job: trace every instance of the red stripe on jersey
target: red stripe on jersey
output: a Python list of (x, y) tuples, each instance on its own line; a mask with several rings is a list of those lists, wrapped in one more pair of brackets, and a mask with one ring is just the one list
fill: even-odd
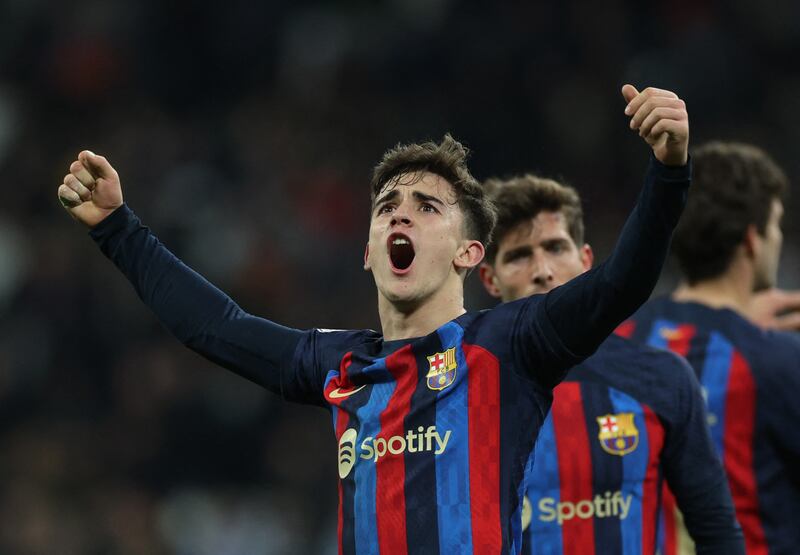
[[(343, 527), (344, 523), (343, 506), (343, 488), (341, 478), (338, 482), (338, 511), (337, 520), (338, 551), (339, 555), (343, 555)], [(342, 399), (331, 399), (327, 394), (339, 385), (332, 383), (346, 380), (347, 370), (351, 362), (352, 352), (348, 352), (343, 358), (340, 367), (340, 380), (332, 379), (326, 390), (326, 397), (331, 403), (335, 403), (337, 406), (341, 403)], [(337, 443), (346, 430), (349, 422), (349, 414), (340, 408), (338, 409), (337, 418), (335, 431)]]
[[(577, 511), (579, 502), (594, 498), (589, 434), (587, 430), (583, 403), (579, 383), (567, 382), (559, 385), (554, 391), (554, 401), (551, 409), (556, 440), (560, 481), (560, 502), (571, 502)], [(593, 519), (574, 514), (562, 524), (563, 555), (589, 555), (595, 553)]]
[(688, 324), (680, 324), (673, 333), (675, 337), (668, 339), (667, 348), (671, 351), (684, 357), (688, 355), (690, 344), (696, 333), (696, 329), (695, 326)]
[(678, 555), (677, 546), (677, 537), (678, 531), (676, 525), (676, 508), (677, 504), (674, 495), (665, 483), (663, 489), (663, 501), (662, 505), (664, 513), (664, 521), (665, 525), (664, 536), (664, 550), (663, 555)]
[(767, 545), (759, 513), (756, 478), (753, 463), (753, 440), (756, 404), (756, 387), (748, 363), (738, 352), (734, 351), (732, 358), (725, 403), (724, 464), (728, 477), (737, 517), (743, 530), (748, 555), (767, 555)]
[(628, 339), (630, 339), (634, 332), (636, 327), (636, 322), (633, 320), (627, 320), (619, 325), (615, 330), (614, 333), (618, 336)]
[[(331, 379), (328, 383), (324, 392), (324, 396), (328, 403), (339, 407), (343, 401), (347, 399), (347, 396), (330, 397), (330, 393), (339, 388), (349, 388), (353, 387), (350, 383), (348, 373), (348, 369), (352, 361), (352, 352), (347, 352), (342, 359), (339, 370), (339, 376)], [(340, 436), (340, 434), (337, 429), (337, 441)]]
[(473, 549), (475, 553), (500, 553), (502, 549), (502, 538), (500, 516), (500, 388), (499, 362), (494, 355), (481, 347), (472, 345), (463, 345), (468, 371), (468, 394), (469, 468), (471, 515)]
[[(376, 461), (377, 484), (376, 515), (380, 553), (407, 553), (405, 489), (405, 467), (404, 458), (402, 454), (396, 456), (385, 456)], [(404, 421), (410, 410), (412, 396), (419, 382), (417, 365), (410, 344), (386, 358), (386, 368), (393, 375), (396, 385), (386, 407), (380, 414), (381, 431), (377, 436), (387, 441), (394, 436), (405, 436)]]
[(656, 414), (647, 405), (642, 405), (645, 421), (649, 451), (648, 464), (642, 491), (642, 521), (643, 553), (654, 553), (656, 545), (656, 526), (658, 511), (659, 490), (660, 484), (659, 468), (664, 439), (664, 429)]

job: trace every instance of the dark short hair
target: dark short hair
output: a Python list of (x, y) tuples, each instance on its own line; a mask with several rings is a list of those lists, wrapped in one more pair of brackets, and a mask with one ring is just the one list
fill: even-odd
[(454, 188), (457, 203), (465, 217), (465, 231), (468, 238), (479, 240), (485, 245), (489, 243), (496, 219), (496, 213), (493, 205), (485, 195), (483, 187), (470, 173), (466, 164), (469, 153), (467, 149), (450, 135), (446, 134), (440, 143), (430, 141), (419, 144), (399, 144), (385, 153), (382, 159), (374, 169), (371, 184), (371, 201), (373, 205), (379, 193), (387, 188), (396, 186), (398, 181), (403, 175), (429, 173), (435, 174), (449, 182)]
[(693, 175), (687, 205), (674, 234), (673, 251), (689, 284), (717, 277), (728, 269), (737, 247), (744, 239), (748, 226), (753, 225), (761, 235), (765, 233), (773, 202), (782, 198), (788, 187), (788, 181), (784, 172), (767, 153), (754, 145), (714, 141), (696, 148), (692, 153)]
[(564, 185), (554, 180), (540, 177), (530, 174), (526, 174), (503, 180), (495, 178), (487, 180), (485, 186), (491, 199), (497, 207), (498, 215), (492, 242), (487, 249), (486, 260), (490, 265), (494, 263), (499, 245), (505, 236), (522, 223), (527, 222), (541, 212), (561, 212), (565, 219), (568, 233), (577, 246), (582, 246), (584, 239), (584, 227), (582, 206), (580, 197), (574, 188)]

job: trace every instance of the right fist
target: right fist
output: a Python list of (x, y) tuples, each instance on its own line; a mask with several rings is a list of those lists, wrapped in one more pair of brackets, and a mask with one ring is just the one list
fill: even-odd
[(92, 228), (102, 221), (123, 203), (121, 186), (118, 174), (105, 158), (97, 155), (90, 151), (84, 150), (78, 155), (78, 159), (71, 164), (69, 170), (58, 190), (58, 198), (62, 205), (73, 218), (87, 226)]

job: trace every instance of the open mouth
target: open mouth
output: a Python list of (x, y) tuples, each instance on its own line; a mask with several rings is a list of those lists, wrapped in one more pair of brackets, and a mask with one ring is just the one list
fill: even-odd
[(410, 238), (402, 234), (395, 233), (390, 236), (388, 240), (388, 248), (390, 263), (394, 272), (399, 274), (406, 273), (410, 268), (415, 256), (414, 248)]

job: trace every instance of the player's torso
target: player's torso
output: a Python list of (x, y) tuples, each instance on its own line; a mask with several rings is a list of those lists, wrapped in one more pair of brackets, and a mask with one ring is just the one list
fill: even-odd
[(325, 400), (330, 404), (337, 441), (340, 501), (339, 516), (340, 536), (344, 553), (405, 553), (410, 546), (419, 553), (476, 553), (508, 551), (514, 534), (512, 522), (519, 521), (518, 500), (514, 498), (512, 484), (521, 482), (522, 470), (551, 399), (503, 365), (503, 359), (488, 346), (465, 343), (463, 330), (454, 322), (381, 358), (352, 351), (328, 374), (325, 387)]
[[(666, 348), (685, 357), (694, 370), (702, 387), (707, 406), (710, 435), (726, 471), (738, 519), (746, 537), (748, 552), (767, 553), (768, 542), (763, 520), (772, 510), (766, 501), (771, 495), (764, 470), (776, 465), (773, 443), (759, 413), (769, 401), (760, 393), (759, 372), (767, 371), (765, 356), (771, 345), (761, 333), (730, 311), (715, 311), (692, 304), (674, 303), (662, 299), (633, 318), (629, 331), (633, 339), (658, 347)], [(680, 551), (678, 546), (686, 536), (679, 523), (667, 522), (662, 552), (668, 555)], [(664, 496), (669, 505), (664, 509), (668, 519), (676, 512), (669, 494)], [(778, 521), (782, 521), (786, 515), (778, 515)]]
[(658, 509), (659, 457), (664, 441), (664, 427), (652, 407), (612, 384), (616, 381), (613, 372), (603, 375), (603, 369), (584, 364), (570, 372), (567, 380), (555, 389), (553, 406), (541, 430), (535, 450), (535, 464), (526, 469), (527, 510), (525, 522), (530, 524), (524, 535), (524, 553), (536, 555), (653, 553)]

